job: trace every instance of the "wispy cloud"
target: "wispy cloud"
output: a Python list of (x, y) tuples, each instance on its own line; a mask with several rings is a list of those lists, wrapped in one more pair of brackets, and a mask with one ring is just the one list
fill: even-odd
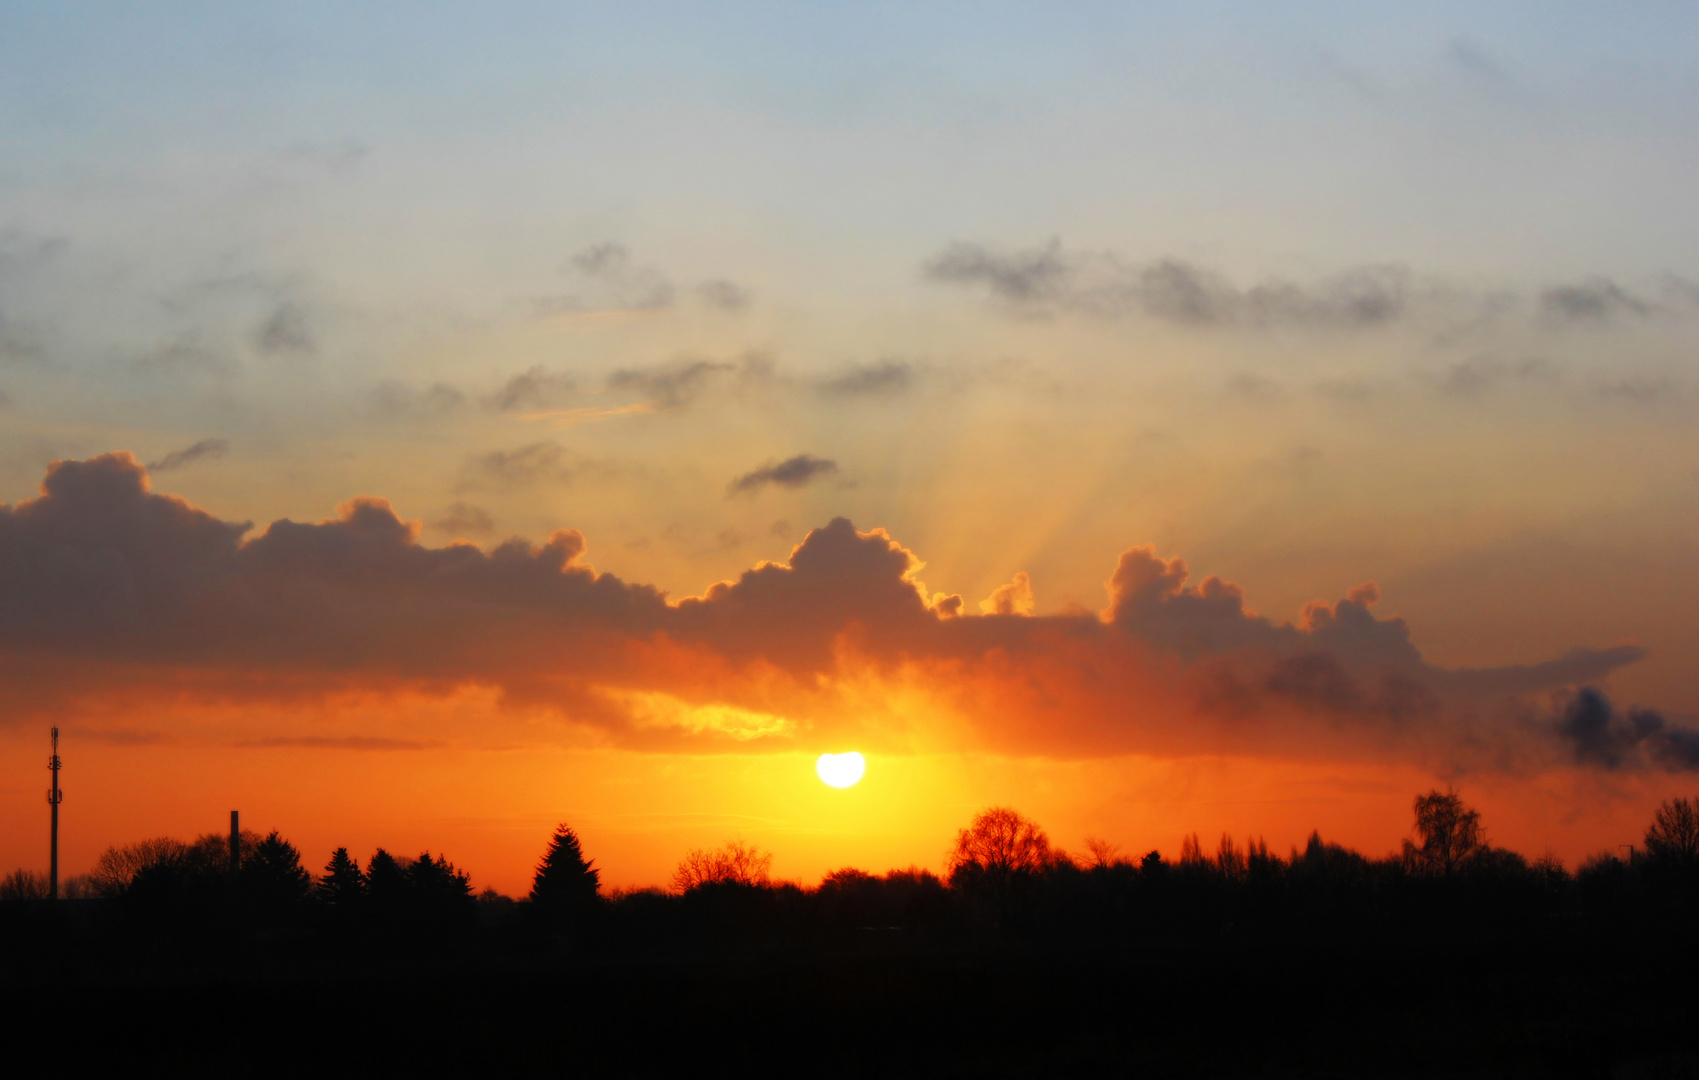
[(146, 466), (149, 472), (156, 473), (178, 469), (202, 460), (215, 460), (228, 455), (230, 444), (226, 439), (214, 437), (201, 440), (186, 448), (168, 453), (162, 459), (150, 463)]

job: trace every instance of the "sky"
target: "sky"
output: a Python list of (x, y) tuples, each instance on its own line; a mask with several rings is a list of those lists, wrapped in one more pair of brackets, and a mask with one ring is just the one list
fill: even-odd
[[(684, 849), (740, 838), (774, 852), (777, 876), (808, 882), (836, 867), (940, 866), (954, 832), (985, 805), (1014, 805), (1075, 850), (1087, 835), (1172, 854), (1188, 832), (1301, 844), (1312, 829), (1376, 855), (1398, 847), (1416, 792), (1450, 784), (1481, 809), (1493, 842), (1571, 861), (1636, 840), (1660, 799), (1693, 792), (1699, 767), (1699, 439), (1699, 203), (1699, 15), (1690, 6), (1197, 4), (1165, 11), (1129, 5), (119, 5), (9, 4), (0, 13), (0, 866), (45, 866), (46, 728), (62, 728), (65, 870), (79, 872), (108, 844), (221, 829), (229, 812), (292, 837), (315, 866), (334, 848), (444, 851), (483, 885), (521, 893), (555, 822), (573, 823), (612, 886), (663, 884)], [(838, 791), (813, 776), (818, 753), (863, 751), (867, 778)]]

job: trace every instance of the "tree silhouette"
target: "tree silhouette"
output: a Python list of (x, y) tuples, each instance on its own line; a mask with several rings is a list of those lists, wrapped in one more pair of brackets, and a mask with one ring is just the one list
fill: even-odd
[(241, 890), (248, 901), (263, 916), (274, 918), (284, 917), (306, 900), (312, 889), (312, 878), (301, 864), (299, 851), (274, 830), (246, 853), (241, 865)]
[(368, 883), (357, 862), (351, 858), (346, 847), (339, 847), (333, 853), (325, 868), (324, 874), (315, 885), (315, 894), (319, 900), (336, 908), (348, 909), (357, 904), (366, 896)]
[(735, 839), (718, 850), (690, 849), (675, 870), (673, 885), (678, 892), (686, 892), (704, 885), (723, 884), (750, 886), (764, 886), (769, 883), (772, 855)]
[(541, 862), (537, 868), (529, 897), (538, 912), (550, 923), (561, 926), (580, 923), (594, 911), (599, 899), (599, 871), (583, 855), (581, 843), (574, 830), (562, 822), (554, 832)]
[(1043, 873), (1055, 862), (1047, 835), (1038, 825), (1008, 807), (993, 807), (978, 814), (969, 827), (959, 831), (948, 859), (950, 885), (990, 901), (1000, 922), (1008, 918), (1014, 908), (1017, 889), (1022, 882)]
[(394, 908), (404, 900), (408, 890), (407, 876), (399, 861), (380, 846), (367, 863), (366, 876), (368, 894), (376, 906), (386, 909)]
[(1419, 846), (1407, 840), (1403, 843), (1404, 864), (1415, 873), (1436, 874), (1448, 879), (1487, 850), (1481, 826), (1479, 812), (1465, 806), (1457, 792), (1432, 790), (1414, 800), (1415, 829), (1422, 841)]
[(1679, 798), (1663, 803), (1656, 812), (1654, 819), (1644, 835), (1644, 845), (1649, 859), (1657, 866), (1685, 872), (1699, 871), (1699, 800)]

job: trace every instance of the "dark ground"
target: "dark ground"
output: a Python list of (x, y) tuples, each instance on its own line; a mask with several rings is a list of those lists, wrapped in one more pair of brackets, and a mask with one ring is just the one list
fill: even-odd
[(0, 987), (10, 1044), (57, 1042), (64, 1071), (162, 1064), (185, 1071), (283, 1072), (444, 1068), (554, 1075), (711, 1074), (1312, 1077), (1699, 1077), (1699, 968), (1692, 948), (1662, 949), (1648, 941), (1538, 948), (1531, 945), (1259, 946), (1046, 947), (977, 944), (928, 947), (873, 932), (828, 946), (753, 955), (730, 950), (687, 957), (478, 956), (346, 963), (330, 955), (292, 955), (288, 942), (271, 942), (263, 959), (192, 967), (78, 960), (73, 974), (11, 968)]

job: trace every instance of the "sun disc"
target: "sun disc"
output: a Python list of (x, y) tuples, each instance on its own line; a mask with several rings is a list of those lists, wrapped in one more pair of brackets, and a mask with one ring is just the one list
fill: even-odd
[(822, 754), (817, 761), (816, 770), (821, 780), (828, 785), (837, 788), (846, 788), (854, 785), (864, 776), (866, 765), (864, 757), (859, 752), (851, 751), (839, 754)]

